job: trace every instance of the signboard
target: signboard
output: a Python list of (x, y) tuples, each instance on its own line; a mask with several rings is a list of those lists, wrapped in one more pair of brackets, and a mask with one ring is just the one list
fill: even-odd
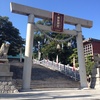
[(52, 12), (52, 30), (54, 31), (63, 32), (64, 20), (64, 14), (60, 14), (55, 12)]

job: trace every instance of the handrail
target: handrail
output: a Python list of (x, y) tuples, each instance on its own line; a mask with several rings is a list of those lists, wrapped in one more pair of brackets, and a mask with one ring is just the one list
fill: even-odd
[(44, 59), (40, 61), (35, 59), (33, 61), (34, 64), (38, 64), (43, 66), (52, 70), (56, 70), (60, 72), (73, 79), (76, 81), (79, 81), (80, 80), (79, 69), (77, 68), (74, 69), (73, 67), (69, 66), (69, 64), (66, 65), (52, 61)]

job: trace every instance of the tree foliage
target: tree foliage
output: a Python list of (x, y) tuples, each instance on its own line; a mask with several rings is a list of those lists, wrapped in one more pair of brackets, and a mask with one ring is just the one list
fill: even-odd
[(10, 22), (8, 17), (4, 17), (0, 16), (0, 47), (2, 43), (6, 42), (6, 41), (10, 43), (10, 47), (9, 50), (8, 55), (15, 55), (19, 53), (19, 49), (22, 47), (23, 47), (24, 42), (25, 43), (23, 38), (21, 37), (18, 29), (14, 27), (11, 21)]
[[(64, 63), (62, 64), (66, 64), (70, 63), (69, 58), (70, 56), (73, 52), (73, 48), (77, 47), (76, 46), (76, 40), (74, 36), (70, 41), (66, 41), (62, 43), (63, 42), (55, 41), (53, 40), (55, 39), (60, 40), (64, 40), (69, 38), (70, 36), (71, 35), (57, 33), (53, 32), (49, 32), (41, 31), (39, 28), (38, 31), (35, 32), (34, 39), (34, 49), (35, 55), (37, 51), (38, 54), (38, 41), (40, 41), (41, 45), (41, 50), (42, 56), (43, 58), (47, 58), (51, 60), (56, 60), (56, 58), (57, 54), (59, 58), (59, 62)], [(52, 24), (50, 20), (40, 20), (36, 23), (39, 24), (51, 26)], [(47, 38), (45, 34), (46, 34), (52, 38), (53, 39)], [(61, 45), (60, 46), (60, 49), (57, 49), (57, 44)], [(68, 43), (69, 42), (71, 42), (71, 46), (69, 48)], [(36, 55), (34, 56), (36, 57)]]
[(92, 60), (92, 56), (91, 55), (87, 55), (85, 64), (86, 66), (86, 71), (87, 75), (91, 75), (92, 69), (94, 65), (94, 61)]
[(73, 58), (75, 58), (75, 67), (79, 67), (78, 61), (78, 57), (77, 48), (74, 48), (72, 53), (69, 58), (70, 62), (70, 64), (73, 64)]

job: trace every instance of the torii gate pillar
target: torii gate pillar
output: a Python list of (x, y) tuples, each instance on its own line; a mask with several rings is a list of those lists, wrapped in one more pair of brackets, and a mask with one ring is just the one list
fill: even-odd
[(34, 19), (34, 15), (32, 14), (31, 13), (28, 17), (27, 31), (26, 38), (25, 54), (25, 58), (23, 70), (23, 84), (22, 88), (23, 90), (27, 90), (30, 89), (31, 77), (32, 62), (32, 53), (33, 43), (34, 29), (34, 24), (33, 26)]
[(78, 58), (79, 64), (79, 68), (80, 80), (81, 88), (87, 88), (88, 87), (86, 75), (85, 61), (84, 54), (83, 43), (82, 38), (82, 34), (81, 25), (79, 24), (76, 25), (76, 30), (78, 33), (77, 38), (76, 36), (77, 44)]

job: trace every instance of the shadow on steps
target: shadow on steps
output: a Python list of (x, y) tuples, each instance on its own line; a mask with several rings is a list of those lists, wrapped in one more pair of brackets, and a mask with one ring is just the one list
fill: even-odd
[[(79, 82), (77, 82), (68, 77), (61, 73), (60, 72), (51, 70), (40, 65), (38, 65), (34, 64), (32, 67), (31, 83), (31, 88), (34, 88), (32, 89), (37, 88), (79, 88), (80, 84), (79, 86)], [(22, 87), (22, 83), (23, 67), (23, 63), (11, 63), (10, 71), (13, 72), (13, 80), (15, 83), (18, 89), (20, 89)]]

